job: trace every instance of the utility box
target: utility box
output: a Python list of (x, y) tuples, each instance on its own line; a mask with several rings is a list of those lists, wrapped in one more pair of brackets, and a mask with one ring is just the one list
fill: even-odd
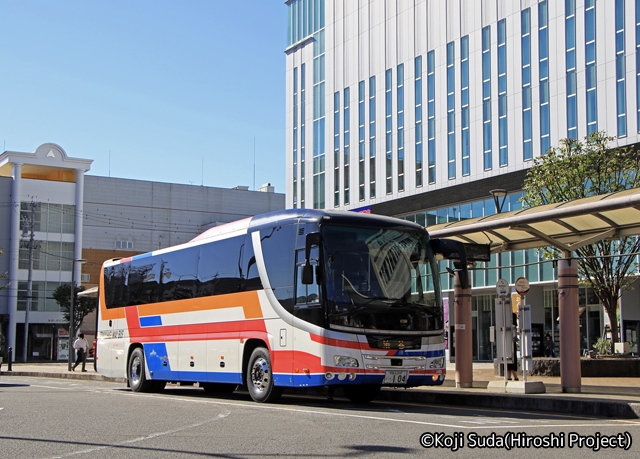
[(614, 353), (617, 354), (625, 354), (629, 353), (629, 343), (627, 342), (623, 342), (619, 343), (614, 343)]

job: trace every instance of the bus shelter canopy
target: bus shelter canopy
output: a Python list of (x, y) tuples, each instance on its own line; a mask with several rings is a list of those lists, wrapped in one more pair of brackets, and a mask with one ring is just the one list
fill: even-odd
[(612, 239), (640, 234), (640, 187), (618, 192), (584, 198), (568, 202), (550, 204), (482, 217), (435, 225), (427, 227), (432, 238), (448, 238), (468, 243), (489, 245), (492, 252), (499, 252), (553, 246), (565, 252), (569, 253), (589, 244), (606, 239)]

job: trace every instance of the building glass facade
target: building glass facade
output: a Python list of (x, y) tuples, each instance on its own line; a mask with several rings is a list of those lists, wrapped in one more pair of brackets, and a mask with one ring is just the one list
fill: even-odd
[[(527, 167), (566, 137), (576, 138), (601, 130), (615, 137), (620, 146), (637, 144), (640, 127), (640, 63), (640, 0), (582, 0), (507, 2), (479, 2), (475, 0), (417, 0), (401, 7), (382, 0), (365, 0), (357, 2), (327, 2), (320, 0), (285, 1), (289, 16), (287, 63), (287, 113), (287, 207), (322, 206), (320, 177), (324, 177), (324, 167), (334, 173), (326, 176), (325, 204), (337, 209), (369, 211), (404, 218), (426, 225), (496, 213), (489, 189), (504, 188), (510, 193), (504, 211), (516, 209)], [(485, 295), (500, 275), (511, 282), (522, 275), (551, 292), (556, 277), (551, 263), (543, 262), (535, 249), (493, 255), (492, 260), (472, 275), (474, 294)], [(308, 63), (314, 66), (314, 113), (305, 113), (305, 67)], [(314, 165), (304, 164), (304, 128), (313, 122)], [(334, 154), (324, 157), (320, 119), (327, 118), (326, 142), (334, 141)], [(636, 85), (627, 84), (627, 65), (636, 65)], [(320, 83), (326, 87), (326, 96), (317, 97)], [(317, 73), (317, 59), (323, 56), (322, 73)], [(313, 173), (314, 184), (304, 183), (304, 177)], [(314, 193), (313, 204), (304, 198), (306, 193)], [(538, 303), (548, 305), (541, 292)], [(445, 285), (452, 286), (445, 274)]]

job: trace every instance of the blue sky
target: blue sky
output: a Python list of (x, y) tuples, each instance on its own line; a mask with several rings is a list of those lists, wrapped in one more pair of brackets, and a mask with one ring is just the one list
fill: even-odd
[(107, 176), (230, 188), (239, 184), (257, 188), (268, 181), (284, 194), (285, 160), (285, 83), (286, 5), (278, 0), (99, 0), (0, 0), (0, 146), (5, 150), (31, 152), (46, 141), (60, 145), (69, 156), (94, 159), (90, 175)]

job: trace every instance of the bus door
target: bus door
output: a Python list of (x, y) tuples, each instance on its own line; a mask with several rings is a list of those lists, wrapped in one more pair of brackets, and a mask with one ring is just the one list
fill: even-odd
[[(324, 311), (322, 305), (320, 287), (317, 281), (318, 276), (319, 254), (318, 246), (313, 246), (310, 252), (310, 263), (313, 269), (314, 277), (312, 284), (302, 284), (302, 271), (305, 264), (305, 250), (299, 250), (296, 254), (296, 286), (294, 311), (295, 323), (303, 321), (321, 327), (324, 320)], [(312, 382), (310, 380), (321, 364), (319, 350), (321, 346), (316, 342), (311, 340), (308, 327), (295, 327), (294, 354), (293, 368), (294, 382), (294, 387), (302, 387)]]

